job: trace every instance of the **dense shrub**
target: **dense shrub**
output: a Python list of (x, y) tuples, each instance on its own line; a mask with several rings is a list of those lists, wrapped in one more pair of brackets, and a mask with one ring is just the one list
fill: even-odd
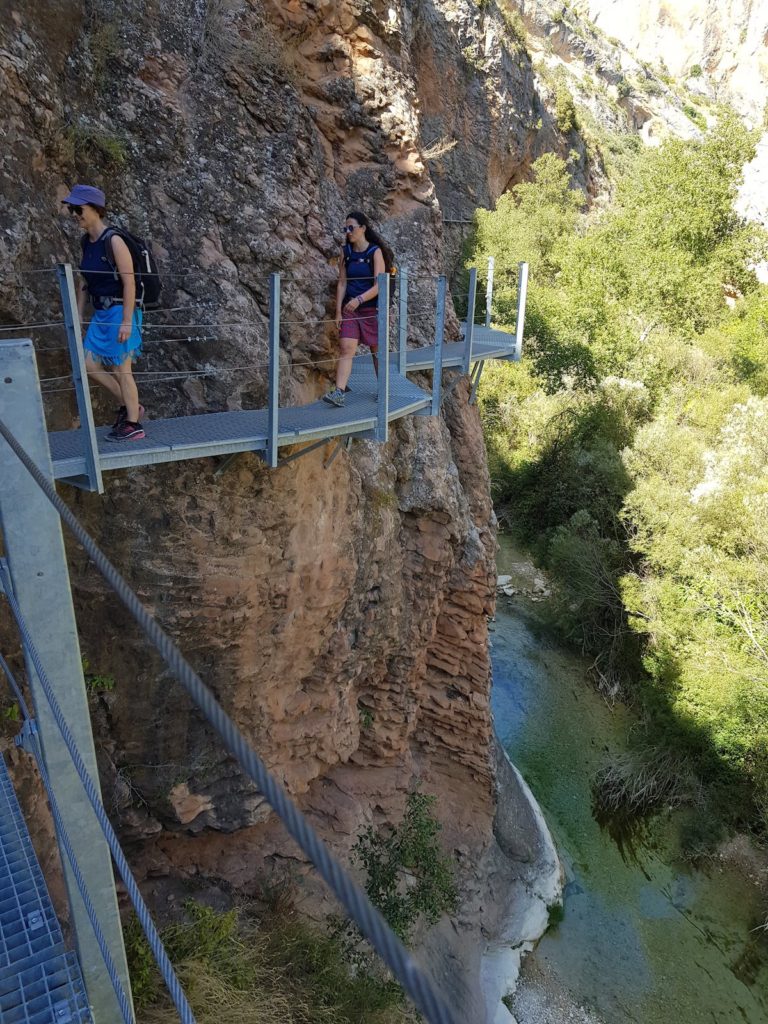
[[(610, 208), (595, 217), (579, 214), (581, 194), (571, 191), (566, 164), (550, 155), (534, 164), (534, 182), (515, 187), (492, 212), (478, 214), (476, 258), (495, 254), (499, 289), (494, 314), (497, 322), (513, 323), (516, 263), (525, 258), (531, 265), (524, 364), (487, 369), (480, 395), (496, 502), (503, 517), (560, 581), (552, 616), (565, 637), (593, 656), (597, 680), (612, 692), (620, 686), (642, 707), (648, 731), (642, 743), (685, 752), (686, 772), (691, 765), (731, 810), (765, 816), (768, 806), (768, 476), (768, 290), (759, 286), (751, 266), (765, 254), (765, 235), (734, 214), (733, 201), (744, 164), (754, 152), (754, 139), (734, 118), (725, 118), (701, 141), (668, 140), (660, 149), (631, 155)], [(632, 773), (621, 787), (614, 772), (611, 793), (631, 793)], [(741, 297), (731, 311), (724, 301), (724, 290)], [(749, 793), (749, 801), (734, 797), (734, 784)]]

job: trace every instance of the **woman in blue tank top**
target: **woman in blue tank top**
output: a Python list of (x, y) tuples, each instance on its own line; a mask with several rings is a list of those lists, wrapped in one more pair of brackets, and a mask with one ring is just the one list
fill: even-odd
[(140, 353), (142, 341), (141, 334), (142, 312), (136, 305), (136, 285), (131, 254), (125, 242), (117, 234), (111, 234), (104, 220), (106, 205), (104, 193), (96, 187), (76, 184), (64, 201), (83, 232), (81, 271), (83, 279), (77, 294), (78, 313), (82, 325), (87, 298), (91, 301), (93, 312), (83, 343), (87, 373), (110, 392), (120, 403), (115, 422), (106, 440), (119, 442), (144, 439), (145, 433), (141, 421), (144, 415), (132, 371), (132, 363)]
[(359, 344), (370, 348), (375, 369), (378, 374), (378, 287), (377, 276), (385, 272), (385, 250), (392, 256), (382, 238), (373, 230), (367, 217), (359, 211), (354, 211), (347, 216), (344, 228), (346, 243), (343, 247), (337, 288), (336, 319), (340, 342), (340, 355), (337, 363), (335, 388), (323, 396), (324, 401), (339, 407), (344, 405), (346, 388), (352, 369), (352, 360)]

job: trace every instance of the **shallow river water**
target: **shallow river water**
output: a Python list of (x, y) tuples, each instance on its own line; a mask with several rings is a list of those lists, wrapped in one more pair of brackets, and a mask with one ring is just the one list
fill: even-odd
[[(493, 708), (498, 734), (541, 805), (563, 861), (566, 880), (563, 920), (549, 929), (530, 959), (526, 971), (554, 976), (576, 1006), (590, 1008), (607, 1024), (711, 1024), (768, 1023), (768, 942), (753, 930), (761, 912), (747, 866), (741, 869), (716, 863), (697, 871), (679, 857), (676, 816), (659, 816), (632, 856), (624, 855), (592, 816), (591, 781), (609, 750), (622, 750), (632, 721), (626, 708), (609, 708), (587, 679), (585, 662), (536, 634), (523, 600), (500, 597), (492, 636)], [(504, 537), (498, 559), (498, 573), (507, 573), (521, 557)], [(556, 1013), (535, 1019), (560, 1024)]]

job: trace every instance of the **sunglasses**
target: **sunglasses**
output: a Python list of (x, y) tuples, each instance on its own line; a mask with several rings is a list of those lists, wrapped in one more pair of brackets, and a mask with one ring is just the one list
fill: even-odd
[(69, 213), (73, 216), (78, 216), (78, 217), (82, 215), (83, 210), (82, 206), (76, 205), (68, 205)]
[(359, 227), (359, 225), (352, 225), (354, 226), (345, 225), (343, 229), (345, 233), (351, 233)]

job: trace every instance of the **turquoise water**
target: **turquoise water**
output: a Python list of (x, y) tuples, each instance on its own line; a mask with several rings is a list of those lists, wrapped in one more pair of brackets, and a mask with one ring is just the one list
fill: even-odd
[[(764, 1024), (768, 1021), (768, 943), (760, 933), (750, 932), (761, 917), (757, 894), (745, 872), (717, 865), (697, 871), (679, 859), (677, 843), (678, 816), (668, 814), (657, 817), (632, 857), (623, 856), (608, 834), (592, 818), (590, 782), (608, 752), (622, 750), (632, 719), (625, 708), (609, 708), (587, 679), (585, 662), (536, 635), (534, 626), (525, 620), (524, 601), (514, 607), (501, 596), (492, 638), (494, 681), (492, 700), (497, 732), (543, 808), (566, 871), (564, 919), (547, 933), (532, 956), (547, 960), (577, 1001), (595, 1010), (609, 1024), (698, 1024), (702, 1022)], [(503, 538), (497, 569), (503, 574), (520, 556)]]

